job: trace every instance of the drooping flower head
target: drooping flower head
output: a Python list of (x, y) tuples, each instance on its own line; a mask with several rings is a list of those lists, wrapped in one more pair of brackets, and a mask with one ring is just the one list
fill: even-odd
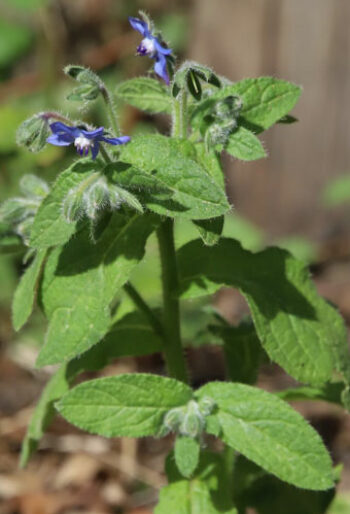
[(155, 60), (154, 70), (156, 74), (164, 80), (167, 85), (169, 85), (169, 76), (167, 68), (167, 58), (172, 53), (171, 49), (164, 46), (158, 37), (153, 34), (152, 28), (146, 21), (133, 17), (129, 17), (129, 21), (132, 27), (139, 32), (140, 32), (143, 38), (137, 49), (137, 54), (141, 56), (146, 56), (146, 55)]
[(78, 154), (88, 156), (90, 148), (93, 160), (97, 157), (100, 147), (101, 142), (107, 143), (113, 145), (119, 145), (124, 144), (130, 141), (130, 136), (124, 136), (116, 138), (104, 136), (105, 132), (104, 127), (89, 131), (79, 127), (74, 127), (68, 126), (61, 122), (55, 122), (49, 125), (52, 133), (47, 139), (47, 142), (56, 146), (68, 146), (72, 144), (76, 147)]

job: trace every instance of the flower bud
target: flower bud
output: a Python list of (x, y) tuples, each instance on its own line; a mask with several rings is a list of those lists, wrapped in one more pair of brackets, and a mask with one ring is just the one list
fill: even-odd
[(16, 136), (17, 144), (21, 146), (25, 146), (29, 150), (34, 153), (38, 152), (44, 148), (46, 144), (46, 140), (50, 133), (48, 118), (43, 114), (37, 114), (24, 121), (18, 128)]
[(198, 437), (202, 432), (205, 427), (205, 419), (199, 409), (198, 403), (194, 401), (190, 401), (187, 405), (186, 412), (181, 424), (179, 428), (179, 433), (193, 438)]
[(214, 410), (216, 406), (215, 402), (212, 398), (208, 397), (203, 397), (198, 401), (199, 410), (203, 416), (209, 416)]
[(163, 424), (162, 435), (165, 435), (170, 432), (178, 432), (180, 426), (184, 418), (185, 413), (184, 408), (178, 407), (180, 408), (176, 408), (172, 409), (166, 413), (163, 420)]

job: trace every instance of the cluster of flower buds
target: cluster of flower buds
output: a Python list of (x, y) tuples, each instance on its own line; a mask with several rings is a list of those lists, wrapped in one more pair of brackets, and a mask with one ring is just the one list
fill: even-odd
[(193, 438), (200, 438), (200, 437), (205, 429), (206, 424), (206, 420), (205, 418), (211, 414), (215, 408), (216, 404), (210, 397), (204, 397), (198, 402), (193, 400), (189, 401), (187, 405), (183, 407), (174, 408), (167, 412), (164, 418), (163, 423), (162, 431), (161, 435), (165, 435), (171, 432), (184, 436), (187, 436)]
[(23, 176), (20, 182), (20, 189), (23, 196), (21, 196), (9, 199), (2, 204), (0, 208), (0, 221), (8, 226), (14, 234), (20, 236), (24, 244), (28, 245), (29, 241), (31, 227), (38, 208), (43, 200), (49, 192), (49, 187), (46, 182), (33, 175), (29, 174)]
[(122, 203), (143, 213), (142, 206), (134, 195), (109, 181), (107, 177), (99, 172), (93, 172), (86, 177), (79, 185), (69, 191), (63, 203), (63, 213), (68, 222), (72, 222), (77, 221), (86, 216), (93, 222), (97, 221), (101, 213), (106, 210), (113, 211), (119, 209)]
[(208, 149), (217, 145), (224, 145), (226, 144), (230, 134), (237, 128), (239, 118), (242, 107), (242, 101), (240, 97), (235, 95), (230, 95), (216, 102), (213, 106), (211, 113), (206, 118), (205, 142), (207, 150)]

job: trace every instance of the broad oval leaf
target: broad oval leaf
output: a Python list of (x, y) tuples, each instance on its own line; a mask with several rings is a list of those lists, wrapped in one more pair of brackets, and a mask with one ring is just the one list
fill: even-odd
[(200, 240), (191, 241), (178, 251), (178, 261), (182, 294), (186, 297), (193, 297), (211, 293), (223, 285), (237, 287), (248, 302), (259, 339), (270, 358), (283, 367), (288, 373), (299, 381), (317, 385), (328, 381), (335, 371), (347, 373), (349, 369), (349, 354), (345, 327), (342, 318), (335, 309), (319, 296), (303, 264), (284, 250), (271, 248), (258, 253), (253, 253), (242, 248), (238, 242), (232, 239), (221, 238), (218, 244), (212, 247), (205, 247)]
[(55, 249), (51, 254), (46, 265), (41, 288), (41, 298), (44, 310), (49, 319), (49, 326), (44, 345), (38, 357), (37, 367), (69, 360), (84, 352), (104, 337), (110, 325), (109, 305), (117, 291), (125, 284), (136, 265), (143, 259), (146, 240), (160, 222), (157, 216), (149, 214), (128, 216), (116, 213), (111, 219), (108, 226), (96, 244), (92, 243), (88, 229), (82, 231), (64, 247)]
[(172, 109), (172, 99), (164, 85), (157, 80), (146, 77), (140, 77), (128, 80), (120, 84), (116, 89), (116, 95), (118, 98), (131, 105), (147, 112), (154, 113), (159, 113), (163, 112), (167, 113), (171, 113)]
[(168, 410), (185, 405), (192, 397), (192, 391), (187, 385), (173, 379), (147, 374), (126, 374), (89, 381), (79, 385), (66, 394), (57, 405), (59, 412), (71, 423), (87, 431), (109, 437), (144, 437), (158, 434), (162, 426), (164, 415)]
[(183, 217), (191, 219), (206, 219), (220, 216), (230, 209), (223, 187), (219, 186), (209, 175), (207, 171), (196, 161), (196, 148), (187, 141), (176, 140), (160, 135), (146, 135), (133, 138), (132, 142), (122, 148), (121, 153), (121, 160), (132, 165), (128, 167), (122, 163), (112, 164), (106, 170), (115, 170), (114, 178), (117, 183), (135, 194), (139, 193), (140, 203), (145, 203), (148, 208), (160, 214), (172, 217)]
[(50, 423), (55, 412), (52, 404), (61, 398), (68, 390), (76, 376), (85, 371), (96, 371), (101, 369), (114, 359), (125, 356), (132, 356), (147, 355), (161, 351), (162, 342), (149, 325), (146, 317), (139, 310), (127, 314), (114, 323), (102, 341), (80, 356), (67, 363), (63, 364), (46, 385), (32, 416), (21, 450), (21, 466), (24, 467), (37, 447), (39, 442)]
[(231, 95), (237, 95), (242, 99), (243, 105), (241, 112), (241, 117), (257, 132), (267, 129), (282, 118), (287, 115), (297, 102), (301, 93), (301, 88), (294, 84), (284, 80), (277, 79), (273, 77), (261, 77), (259, 78), (249, 78), (226, 86), (220, 89), (207, 99), (201, 102), (195, 110), (193, 114), (194, 119), (203, 117), (212, 107), (216, 101)]
[(196, 394), (199, 398), (206, 396), (211, 398), (216, 402), (218, 409), (215, 415), (218, 419), (222, 432), (221, 438), (224, 442), (279, 478), (298, 487), (314, 490), (324, 490), (332, 488), (334, 484), (331, 459), (319, 435), (304, 419), (304, 418), (287, 404), (275, 396), (263, 390), (242, 384), (213, 382), (206, 385), (198, 390)]
[(86, 179), (88, 174), (92, 174), (101, 169), (101, 164), (97, 161), (93, 161), (89, 159), (85, 159), (74, 163), (70, 168), (60, 174), (53, 186), (51, 191), (41, 204), (35, 217), (31, 231), (30, 246), (36, 248), (43, 248), (65, 244), (75, 232), (77, 228), (77, 222), (69, 222), (65, 217), (63, 211), (63, 202), (70, 190), (77, 188)]

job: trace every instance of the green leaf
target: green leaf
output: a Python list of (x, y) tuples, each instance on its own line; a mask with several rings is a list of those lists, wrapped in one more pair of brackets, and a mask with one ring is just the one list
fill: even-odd
[(234, 382), (239, 382), (249, 384), (255, 384), (257, 379), (261, 357), (262, 349), (254, 327), (251, 323), (242, 323), (237, 327), (220, 325), (211, 326), (210, 331), (221, 338), (224, 343), (225, 362), (227, 367), (230, 380)]
[[(113, 178), (118, 185), (127, 189), (139, 197), (140, 201), (150, 209), (162, 215), (183, 217), (191, 219), (206, 219), (222, 215), (230, 209), (223, 189), (219, 187), (203, 168), (195, 161), (196, 155), (195, 147), (188, 142), (172, 139), (159, 135), (146, 135), (133, 138), (132, 142), (122, 148), (121, 153), (121, 159), (124, 163), (113, 163), (106, 168), (109, 172), (115, 171)], [(129, 162), (132, 166), (124, 164)]]
[(43, 277), (41, 293), (44, 310), (50, 321), (44, 345), (38, 357), (37, 366), (42, 366), (72, 359), (88, 349), (104, 337), (110, 325), (109, 305), (118, 290), (125, 284), (135, 266), (143, 259), (146, 240), (160, 221), (153, 215), (135, 215), (131, 217), (117, 213), (111, 219), (109, 224), (96, 244), (92, 243), (88, 228), (82, 231), (64, 247), (55, 249), (48, 258)]
[(196, 394), (199, 398), (206, 396), (212, 398), (216, 403), (219, 409), (215, 415), (220, 423), (222, 433), (221, 438), (228, 445), (279, 478), (298, 487), (314, 490), (324, 490), (334, 487), (332, 463), (319, 435), (302, 417), (287, 404), (275, 396), (260, 389), (241, 384), (237, 384), (213, 382), (206, 385), (198, 390)]
[(203, 167), (219, 186), (224, 189), (225, 187), (225, 178), (220, 159), (220, 155), (216, 152), (212, 150), (207, 150), (202, 142), (195, 144), (196, 156), (195, 158), (199, 164)]
[(89, 159), (85, 159), (76, 162), (68, 169), (59, 175), (51, 191), (41, 204), (35, 217), (31, 233), (30, 246), (37, 248), (42, 248), (61, 245), (66, 243), (76, 231), (77, 226), (77, 222), (69, 222), (65, 217), (63, 211), (63, 203), (68, 194), (72, 189), (76, 188), (86, 180), (87, 176), (102, 169), (98, 161), (93, 161)]
[(127, 314), (114, 324), (103, 340), (82, 355), (63, 365), (47, 383), (33, 414), (22, 446), (21, 457), (21, 467), (25, 466), (37, 447), (39, 442), (50, 423), (55, 413), (53, 403), (61, 398), (68, 391), (69, 386), (80, 373), (88, 371), (96, 371), (102, 369), (112, 360), (120, 357), (146, 355), (161, 351), (162, 343), (159, 337), (155, 335), (146, 318), (141, 312), (137, 311)]
[(195, 470), (199, 462), (200, 446), (197, 440), (187, 436), (178, 436), (175, 443), (174, 454), (177, 467), (181, 474), (182, 475), (187, 478), (191, 476)]
[[(245, 79), (232, 85), (232, 94), (237, 94), (241, 97), (243, 104), (241, 115), (246, 121), (263, 129), (267, 129), (289, 113), (293, 108), (299, 99), (301, 92), (301, 88), (293, 83), (271, 77), (262, 77), (253, 79)], [(231, 85), (227, 87), (231, 90)]]
[(275, 477), (266, 473), (262, 469), (246, 459), (242, 456), (238, 456), (235, 461), (234, 468), (233, 483), (235, 484), (234, 491), (234, 500), (241, 512), (245, 512), (249, 507), (254, 509), (258, 514), (271, 514), (275, 513), (292, 514), (300, 513), (305, 514), (325, 514), (328, 510), (329, 506), (335, 495), (335, 488), (325, 491), (310, 491), (296, 488), (279, 480)]
[(266, 153), (260, 141), (251, 131), (247, 129), (240, 125), (235, 131), (230, 134), (228, 141), (224, 148), (225, 151), (234, 157), (244, 161), (251, 161), (260, 159), (266, 157)]
[(335, 382), (326, 384), (322, 387), (316, 388), (317, 387), (304, 386), (286, 389), (276, 393), (278, 397), (286, 401), (297, 401), (318, 400), (325, 401), (337, 404), (342, 406), (342, 394), (344, 390), (344, 383), (340, 382)]
[(241, 112), (241, 118), (257, 131), (266, 130), (282, 118), (287, 115), (297, 102), (301, 93), (301, 88), (289, 82), (271, 77), (262, 77), (258, 78), (249, 78), (224, 87), (217, 91), (209, 98), (201, 102), (194, 111), (193, 117), (202, 117), (211, 109), (215, 102), (231, 95), (237, 95), (242, 99), (243, 105)]
[(206, 220), (197, 220), (193, 221), (193, 222), (199, 233), (205, 245), (212, 246), (216, 244), (219, 240), (221, 236), (224, 226), (224, 216), (219, 217)]
[(15, 330), (18, 331), (26, 323), (32, 312), (38, 287), (40, 275), (47, 252), (46, 248), (38, 251), (30, 266), (25, 271), (16, 290), (14, 297), (12, 308), (12, 319)]
[(170, 485), (163, 488), (160, 492), (159, 502), (154, 511), (155, 514), (166, 514), (170, 513), (179, 514), (237, 514), (237, 511), (233, 507), (232, 501), (230, 497), (230, 487), (224, 461), (221, 455), (208, 452), (201, 452), (199, 465), (192, 480), (184, 480), (177, 469), (174, 460), (172, 452), (167, 459), (166, 464), (166, 470)]
[(69, 380), (67, 376), (67, 365), (63, 365), (51, 378), (46, 385), (40, 398), (36, 406), (28, 427), (27, 432), (22, 444), (20, 460), (20, 466), (25, 468), (31, 456), (36, 450), (39, 442), (55, 414), (54, 402), (60, 398), (69, 390)]
[(284, 368), (288, 373), (299, 381), (319, 385), (331, 379), (334, 371), (347, 373), (349, 369), (349, 355), (345, 327), (342, 319), (336, 310), (319, 296), (303, 264), (285, 251), (277, 248), (271, 248), (255, 254), (243, 249), (236, 240), (221, 238), (218, 244), (212, 247), (204, 247), (200, 240), (192, 241), (178, 251), (178, 261), (182, 294), (186, 297), (195, 297), (215, 291), (220, 285), (232, 286), (239, 289), (248, 303), (259, 339), (270, 358)]
[(188, 386), (176, 380), (155, 375), (141, 374), (126, 374), (89, 381), (79, 385), (66, 394), (57, 405), (59, 412), (71, 423), (87, 431), (108, 437), (135, 437), (154, 436), (158, 434), (162, 426), (164, 416), (168, 410), (185, 405), (192, 398), (192, 391)]
[(172, 109), (172, 99), (164, 85), (157, 80), (145, 77), (131, 79), (124, 82), (119, 85), (116, 90), (116, 96), (125, 102), (144, 111), (152, 113), (159, 113), (163, 112), (167, 113), (171, 113)]

